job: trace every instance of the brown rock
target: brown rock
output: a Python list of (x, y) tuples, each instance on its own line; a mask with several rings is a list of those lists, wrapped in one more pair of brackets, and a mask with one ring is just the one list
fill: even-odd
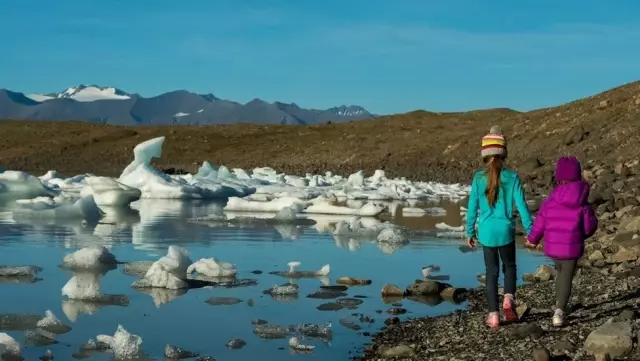
[(612, 357), (622, 357), (627, 355), (633, 350), (632, 328), (629, 322), (612, 322), (604, 324), (595, 330), (591, 332), (585, 341), (584, 345), (584, 349), (592, 355), (604, 354), (608, 354)]
[(612, 361), (612, 360), (611, 356), (607, 353), (600, 353), (595, 355), (595, 361)]
[(541, 265), (536, 271), (534, 275), (535, 275), (535, 277), (541, 281), (546, 281), (550, 280), (555, 279), (557, 273), (555, 269), (547, 265)]
[(619, 163), (615, 165), (614, 170), (615, 173), (622, 176), (627, 176), (628, 174), (628, 170), (626, 166), (622, 163)]
[(397, 286), (392, 284), (385, 284), (382, 289), (381, 293), (383, 298), (394, 297), (400, 297), (404, 296), (404, 291)]
[(595, 251), (589, 255), (588, 260), (591, 261), (604, 260), (605, 258), (603, 254), (600, 250), (597, 250)]
[(335, 281), (338, 284), (351, 286), (368, 285), (369, 285), (373, 282), (370, 280), (357, 278), (349, 277), (341, 277)]
[(549, 361), (551, 357), (550, 353), (546, 348), (542, 347), (538, 347), (533, 349), (533, 360), (536, 361)]
[(446, 288), (439, 293), (443, 300), (450, 301), (457, 303), (462, 301), (466, 292), (466, 289), (453, 287), (448, 287)]
[(406, 291), (408, 295), (420, 296), (433, 295), (438, 295), (449, 285), (446, 285), (437, 281), (431, 280), (426, 280), (420, 283), (416, 283), (408, 287)]
[(522, 320), (529, 314), (530, 310), (530, 309), (526, 303), (520, 303), (516, 308), (516, 312), (518, 316), (518, 320)]
[(406, 345), (399, 345), (392, 347), (386, 346), (382, 346), (378, 351), (380, 355), (384, 358), (411, 358), (414, 354), (414, 350), (410, 347)]
[(638, 256), (634, 250), (621, 247), (619, 251), (614, 255), (611, 258), (612, 261), (616, 263), (628, 262), (629, 261), (634, 261), (638, 259)]

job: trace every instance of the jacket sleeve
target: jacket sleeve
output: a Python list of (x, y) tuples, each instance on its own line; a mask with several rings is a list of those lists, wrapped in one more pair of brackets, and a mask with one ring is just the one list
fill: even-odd
[(478, 210), (478, 188), (477, 184), (476, 177), (474, 176), (471, 187), (467, 208), (466, 234), (468, 238), (473, 238), (475, 235), (475, 227), (477, 218)]
[(585, 238), (588, 238), (594, 235), (598, 227), (598, 220), (595, 214), (591, 205), (583, 206), (583, 222)]
[(546, 226), (546, 206), (547, 202), (545, 201), (541, 206), (535, 218), (531, 231), (527, 237), (530, 243), (537, 245), (540, 241), (543, 238)]
[(514, 186), (513, 193), (516, 207), (521, 219), (521, 221), (527, 235), (531, 233), (532, 221), (530, 213), (527, 205), (523, 188), (519, 176), (516, 175), (514, 182)]

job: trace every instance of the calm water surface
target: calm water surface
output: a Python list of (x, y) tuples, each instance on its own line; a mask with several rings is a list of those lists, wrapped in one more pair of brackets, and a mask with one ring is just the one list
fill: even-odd
[[(225, 228), (189, 223), (186, 219), (210, 213), (221, 205), (195, 202), (161, 201), (143, 201), (134, 206), (140, 211), (117, 212), (97, 226), (82, 226), (76, 222), (68, 224), (16, 223), (8, 212), (0, 213), (0, 265), (36, 265), (44, 268), (38, 283), (22, 284), (1, 283), (0, 313), (26, 313), (42, 315), (48, 308), (73, 328), (71, 332), (57, 336), (58, 344), (47, 347), (24, 347), (23, 354), (26, 360), (38, 359), (49, 347), (57, 360), (70, 360), (81, 344), (99, 334), (113, 335), (118, 325), (143, 338), (142, 348), (154, 359), (163, 360), (164, 345), (168, 343), (221, 360), (285, 360), (302, 357), (312, 360), (346, 360), (354, 349), (368, 341), (363, 332), (374, 332), (383, 326), (389, 307), (380, 299), (380, 291), (385, 282), (405, 287), (421, 276), (421, 266), (435, 263), (441, 266), (440, 274), (450, 276), (450, 283), (460, 287), (477, 287), (476, 274), (484, 271), (481, 253), (461, 253), (461, 240), (434, 239), (426, 235), (413, 237), (409, 245), (395, 250), (384, 249), (371, 242), (340, 239), (319, 231), (321, 227)], [(239, 270), (238, 278), (255, 278), (258, 286), (230, 289), (195, 289), (157, 307), (153, 297), (130, 287), (135, 278), (124, 274), (121, 268), (109, 272), (101, 278), (101, 291), (105, 294), (124, 294), (130, 298), (129, 306), (108, 306), (91, 310), (81, 310), (82, 303), (70, 304), (61, 295), (61, 289), (73, 274), (58, 268), (64, 255), (91, 244), (105, 245), (122, 261), (154, 260), (165, 254), (168, 246), (174, 244), (186, 247), (194, 261), (200, 258), (213, 257), (236, 264)], [(333, 300), (309, 299), (306, 295), (320, 288), (321, 282), (316, 279), (295, 280), (300, 287), (300, 297), (294, 302), (276, 301), (261, 291), (289, 280), (267, 273), (276, 270), (285, 270), (289, 261), (302, 261), (301, 270), (316, 270), (329, 262), (331, 266), (331, 281), (343, 276), (371, 279), (372, 285), (350, 288), (346, 297), (367, 296), (357, 310), (317, 311), (316, 306)], [(288, 339), (263, 340), (254, 335), (251, 322), (254, 318), (285, 326), (300, 323), (332, 324), (333, 339), (330, 343), (310, 338), (302, 342), (317, 346), (312, 355), (293, 355), (288, 348)], [(404, 318), (445, 313), (464, 306), (445, 302), (432, 306), (403, 299), (402, 306), (408, 310)], [(425, 229), (444, 219), (456, 227), (460, 221), (456, 210), (447, 204), (446, 209), (452, 212), (447, 217), (397, 218), (399, 224)], [(521, 252), (519, 256), (519, 274), (533, 271), (543, 260), (532, 253)], [(339, 321), (355, 313), (373, 317), (374, 323), (359, 323), (362, 329), (357, 331), (344, 327)], [(244, 301), (235, 305), (213, 306), (204, 302), (211, 297), (234, 297)], [(248, 345), (239, 350), (226, 349), (225, 343), (232, 338), (243, 338)], [(11, 335), (24, 346), (24, 332), (9, 331)], [(98, 354), (91, 359), (110, 360), (111, 354)], [(252, 308), (246, 302), (252, 298), (255, 304)], [(250, 274), (254, 270), (264, 271), (259, 275)], [(161, 295), (170, 299), (171, 293)]]

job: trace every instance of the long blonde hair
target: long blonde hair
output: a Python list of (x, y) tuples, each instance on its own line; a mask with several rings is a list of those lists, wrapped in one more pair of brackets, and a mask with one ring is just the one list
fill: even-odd
[(494, 207), (497, 201), (501, 184), (500, 175), (503, 165), (504, 160), (504, 156), (496, 155), (483, 158), (483, 161), (486, 166), (485, 174), (487, 175), (488, 180), (487, 187), (485, 193), (488, 202), (491, 207)]

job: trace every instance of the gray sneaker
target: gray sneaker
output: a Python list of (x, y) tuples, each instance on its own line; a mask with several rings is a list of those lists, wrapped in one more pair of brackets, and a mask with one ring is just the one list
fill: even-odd
[(561, 327), (564, 326), (565, 322), (564, 317), (564, 311), (560, 309), (556, 309), (556, 310), (553, 316), (552, 323), (553, 321), (553, 326), (557, 327)]

